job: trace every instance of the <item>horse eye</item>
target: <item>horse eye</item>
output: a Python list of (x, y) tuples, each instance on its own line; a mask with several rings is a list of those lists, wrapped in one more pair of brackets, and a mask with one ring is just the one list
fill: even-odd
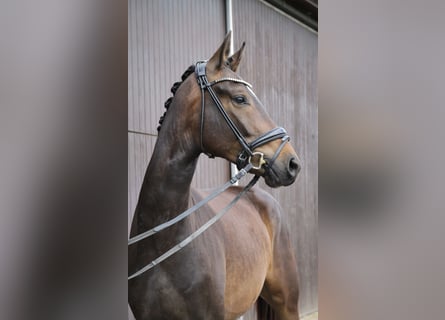
[(243, 96), (237, 96), (232, 99), (238, 104), (247, 104), (247, 101), (245, 97)]

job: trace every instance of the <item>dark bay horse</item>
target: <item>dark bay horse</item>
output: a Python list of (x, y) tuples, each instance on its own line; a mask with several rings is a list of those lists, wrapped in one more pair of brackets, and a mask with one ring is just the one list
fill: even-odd
[[(298, 319), (298, 285), (296, 261), (279, 205), (270, 195), (258, 187), (254, 187), (243, 196), (225, 216), (187, 246), (158, 265), (129, 281), (129, 302), (136, 319), (196, 320), (201, 319), (235, 319), (242, 315), (257, 301), (260, 319)], [(199, 65), (200, 70), (189, 69), (183, 76), (183, 83), (177, 83), (172, 90), (175, 96), (168, 103), (168, 110), (161, 120), (161, 127), (154, 151), (143, 181), (131, 229), (132, 237), (173, 218), (207, 196), (208, 192), (192, 189), (191, 183), (200, 153), (224, 158), (233, 163), (239, 162), (246, 143), (264, 155), (265, 164), (249, 172), (264, 177), (266, 184), (272, 187), (286, 186), (294, 182), (300, 169), (300, 164), (294, 149), (282, 139), (263, 139), (261, 144), (251, 142), (278, 133), (280, 138), (284, 135), (283, 130), (278, 130), (249, 86), (235, 72), (240, 62), (244, 45), (229, 58), (230, 38), (229, 33), (220, 47), (206, 63)], [(231, 187), (187, 218), (163, 231), (129, 246), (129, 274), (137, 271), (179, 243), (223, 209), (243, 188)], [(209, 89), (202, 85), (202, 79), (196, 76), (200, 73), (205, 74), (229, 120), (225, 119), (216, 106)], [(227, 121), (231, 121), (242, 136), (238, 137)]]

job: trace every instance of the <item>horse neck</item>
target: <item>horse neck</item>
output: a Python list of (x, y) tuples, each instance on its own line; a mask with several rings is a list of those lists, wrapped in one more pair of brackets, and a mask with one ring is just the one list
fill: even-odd
[(147, 169), (142, 185), (138, 203), (135, 214), (138, 216), (138, 227), (147, 228), (169, 220), (188, 208), (190, 203), (190, 191), (192, 179), (196, 168), (198, 158), (200, 153), (193, 139), (193, 130), (190, 125), (190, 119), (185, 116), (175, 116), (175, 113), (187, 108), (181, 108), (178, 101), (175, 105), (173, 102), (166, 116), (157, 140), (154, 151)]

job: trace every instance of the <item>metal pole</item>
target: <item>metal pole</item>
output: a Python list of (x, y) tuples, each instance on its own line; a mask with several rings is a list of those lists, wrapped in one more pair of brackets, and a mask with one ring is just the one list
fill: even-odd
[[(232, 8), (232, 0), (225, 0), (225, 16), (226, 34), (230, 31), (232, 31), (231, 40), (230, 51), (230, 55), (234, 54), (233, 33), (233, 29)], [(235, 164), (231, 163), (230, 166), (230, 174), (232, 177), (236, 175), (239, 172)], [(238, 181), (237, 183), (236, 181), (235, 185), (239, 185)]]
[[(233, 30), (232, 10), (232, 1), (230, 0), (226, 0), (225, 3), (225, 10), (226, 16), (225, 14), (226, 26), (226, 33), (227, 33), (232, 30)], [(230, 54), (233, 54), (233, 41), (231, 43)], [(232, 39), (230, 40), (233, 40), (233, 33), (232, 34)]]

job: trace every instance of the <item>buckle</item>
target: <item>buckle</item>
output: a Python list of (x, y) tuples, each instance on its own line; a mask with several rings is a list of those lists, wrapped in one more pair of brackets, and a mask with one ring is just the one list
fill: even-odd
[[(261, 169), (262, 165), (267, 163), (266, 162), (264, 159), (264, 154), (260, 152), (253, 152), (252, 157), (251, 155), (248, 159), (248, 163), (252, 164), (252, 168), (255, 169)], [(253, 163), (252, 160), (257, 161), (257, 164)]]
[(195, 70), (197, 77), (202, 77), (206, 75), (206, 67), (207, 61), (198, 61), (195, 66)]

